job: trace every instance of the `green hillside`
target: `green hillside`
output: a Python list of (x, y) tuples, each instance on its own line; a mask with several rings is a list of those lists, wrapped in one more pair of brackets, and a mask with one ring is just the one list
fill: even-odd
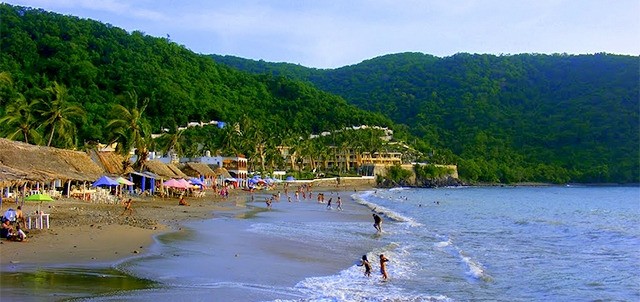
[[(189, 122), (214, 120), (234, 123), (244, 120), (260, 127), (267, 137), (284, 133), (294, 134), (315, 133), (360, 124), (392, 126), (392, 122), (382, 115), (365, 111), (350, 105), (342, 98), (322, 91), (308, 84), (282, 77), (249, 74), (214, 62), (206, 56), (197, 54), (167, 39), (152, 37), (137, 31), (129, 33), (122, 29), (95, 21), (33, 9), (1, 4), (0, 49), (0, 117), (11, 112), (0, 126), (0, 131), (6, 135), (15, 134), (14, 139), (25, 140), (20, 127), (26, 125), (31, 128), (26, 136), (48, 145), (49, 133), (54, 133), (51, 145), (62, 147), (82, 147), (86, 142), (97, 141), (105, 142), (114, 138), (114, 132), (107, 126), (122, 110), (113, 106), (117, 104), (132, 112), (138, 110), (155, 134), (163, 128), (172, 130)], [(75, 109), (76, 114), (70, 114), (66, 125), (56, 124), (47, 119), (55, 106)], [(61, 97), (63, 102), (56, 103), (56, 99)], [(24, 123), (17, 118), (25, 116)]]
[(469, 180), (513, 182), (525, 181), (582, 182), (638, 182), (640, 176), (639, 105), (640, 61), (638, 57), (606, 54), (584, 55), (549, 55), (527, 54), (504, 56), (460, 54), (443, 58), (417, 53), (403, 53), (378, 57), (358, 64), (330, 70), (312, 69), (293, 64), (256, 61), (226, 56), (212, 56), (215, 61), (251, 72), (278, 75), (311, 82), (321, 89), (337, 94), (358, 107), (384, 114), (399, 123), (405, 124), (412, 133), (420, 138), (424, 150), (433, 149), (433, 161), (458, 162), (461, 175)]

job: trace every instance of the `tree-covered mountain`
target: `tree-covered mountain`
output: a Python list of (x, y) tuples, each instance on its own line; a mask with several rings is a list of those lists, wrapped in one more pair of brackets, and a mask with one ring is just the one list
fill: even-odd
[(271, 63), (226, 56), (212, 56), (215, 61), (244, 70), (260, 74), (283, 75), (295, 79), (311, 82), (319, 88), (339, 95), (358, 107), (381, 113), (404, 125), (421, 140), (423, 148), (435, 150), (434, 160), (457, 162), (462, 176), (470, 180), (514, 182), (523, 181), (638, 182), (640, 177), (640, 142), (639, 119), (640, 61), (638, 57), (606, 54), (584, 55), (550, 55), (528, 54), (502, 56), (462, 54), (441, 58), (419, 53), (403, 53), (378, 57), (355, 65), (329, 70), (307, 68), (289, 63)]
[[(15, 133), (15, 137), (32, 136), (45, 144), (52, 138), (51, 145), (62, 147), (80, 147), (87, 141), (110, 141), (116, 131), (125, 132), (125, 120), (107, 126), (113, 118), (144, 118), (155, 133), (164, 128), (175, 129), (190, 122), (215, 120), (235, 123), (244, 118), (251, 120), (266, 132), (317, 133), (347, 126), (366, 124), (385, 126), (392, 126), (392, 122), (382, 115), (359, 109), (337, 96), (320, 90), (309, 84), (279, 76), (255, 75), (215, 63), (209, 57), (195, 53), (167, 39), (152, 37), (138, 31), (130, 33), (122, 29), (95, 21), (34, 9), (0, 4), (1, 25), (0, 30), (0, 116), (6, 118), (0, 126), (2, 133)], [(76, 112), (65, 116), (63, 121), (47, 120), (48, 114), (54, 113), (55, 106), (61, 112)], [(52, 93), (52, 87), (58, 87), (63, 94)]]

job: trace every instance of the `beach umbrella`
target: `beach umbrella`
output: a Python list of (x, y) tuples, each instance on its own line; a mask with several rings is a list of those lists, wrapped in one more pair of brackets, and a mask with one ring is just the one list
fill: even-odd
[(38, 202), (39, 200), (40, 204), (38, 206), (38, 213), (40, 213), (40, 205), (45, 201), (49, 202), (53, 201), (53, 199), (50, 195), (46, 194), (34, 194), (25, 198), (25, 201), (34, 202)]
[(181, 178), (181, 179), (176, 180), (186, 189), (187, 188), (188, 188), (192, 187), (192, 183), (191, 185), (187, 180)]
[(200, 185), (201, 186), (205, 184), (199, 179), (197, 178), (192, 178), (188, 181), (192, 184), (196, 185)]
[(117, 181), (110, 178), (106, 176), (102, 176), (91, 185), (95, 187), (100, 186), (118, 186), (119, 184)]
[(134, 185), (134, 183), (122, 177), (117, 178), (116, 180), (119, 184), (126, 185)]
[(25, 201), (38, 201), (42, 202), (47, 201), (53, 201), (53, 198), (47, 194), (34, 194), (25, 198)]
[(182, 183), (175, 179), (170, 179), (162, 184), (166, 187), (179, 188), (185, 189), (186, 187)]

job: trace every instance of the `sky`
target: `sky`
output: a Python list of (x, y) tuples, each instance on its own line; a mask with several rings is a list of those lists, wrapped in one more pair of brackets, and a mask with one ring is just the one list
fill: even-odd
[(112, 0), (12, 0), (5, 3), (42, 9), (62, 14), (101, 21), (131, 32), (137, 30), (156, 37), (165, 37), (197, 53), (227, 55), (272, 62), (287, 62), (315, 68), (335, 68), (359, 63), (365, 60), (387, 54), (406, 52), (419, 52), (445, 58), (460, 52), (502, 55), (525, 53), (545, 53), (590, 54), (604, 52), (617, 54), (640, 55), (640, 0), (354, 0)]

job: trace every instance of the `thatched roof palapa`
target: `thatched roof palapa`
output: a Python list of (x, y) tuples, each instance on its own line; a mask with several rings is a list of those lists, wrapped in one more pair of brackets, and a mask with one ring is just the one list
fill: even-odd
[(214, 170), (214, 171), (216, 175), (224, 178), (232, 178), (231, 174), (229, 173), (227, 169), (220, 167), (219, 167)]
[[(144, 169), (161, 177), (166, 179), (171, 178), (186, 178), (187, 176), (178, 169), (174, 165), (162, 163), (161, 161), (155, 160), (151, 160), (144, 163)], [(175, 170), (179, 171), (179, 174), (173, 171)]]
[(166, 164), (169, 169), (180, 178), (187, 178), (189, 177), (176, 166), (173, 164)]
[(209, 177), (214, 177), (217, 175), (216, 174), (207, 164), (203, 163), (189, 162), (190, 163), (185, 163), (183, 167), (181, 169), (183, 172), (189, 176), (196, 177), (200, 176)]
[(68, 180), (92, 181), (104, 174), (104, 170), (91, 160), (87, 153), (50, 147), (32, 145), (0, 138), (0, 165), (4, 167), (4, 172), (0, 174), (0, 181), (16, 181), (16, 175), (23, 175), (17, 178), (28, 181), (51, 181), (55, 179)]
[(109, 174), (114, 175), (124, 175), (135, 171), (133, 169), (129, 164), (125, 169), (123, 164), (127, 159), (123, 156), (114, 152), (106, 152), (93, 150), (88, 153), (95, 162)]
[(6, 186), (26, 180), (28, 176), (25, 172), (20, 171), (6, 166), (0, 165), (0, 186)]

